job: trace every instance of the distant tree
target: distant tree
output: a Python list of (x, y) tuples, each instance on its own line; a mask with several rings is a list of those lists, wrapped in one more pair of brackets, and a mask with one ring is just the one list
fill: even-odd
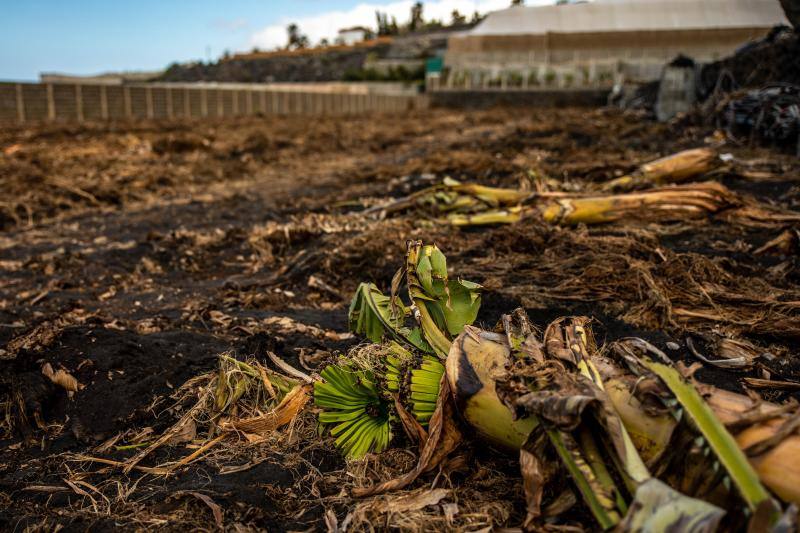
[(380, 36), (395, 35), (399, 33), (398, 25), (395, 17), (389, 18), (388, 14), (376, 11), (377, 35)]
[(463, 15), (462, 15), (457, 9), (452, 11), (451, 16), (451, 25), (460, 25), (465, 23), (467, 18)]
[(423, 13), (423, 4), (420, 0), (412, 4), (409, 25), (409, 31), (414, 31), (421, 28), (424, 24)]
[(260, 53), (262, 51), (257, 47), (253, 47), (251, 51), (251, 53), (256, 54)]
[(328, 47), (330, 44), (328, 39), (326, 38), (322, 38), (319, 43), (319, 46), (322, 47)]
[(512, 0), (511, 3), (512, 6), (520, 6), (524, 5), (524, 0)]
[(287, 46), (288, 49), (298, 49), (307, 48), (309, 44), (309, 38), (301, 33), (297, 24), (292, 23), (287, 26), (288, 41)]
[(389, 35), (389, 29), (388, 15), (376, 10), (375, 14), (376, 16), (377, 30), (377, 34), (380, 36)]
[(481, 21), (483, 17), (480, 14), (477, 10), (475, 11), (474, 11), (470, 20), (470, 23), (475, 24)]

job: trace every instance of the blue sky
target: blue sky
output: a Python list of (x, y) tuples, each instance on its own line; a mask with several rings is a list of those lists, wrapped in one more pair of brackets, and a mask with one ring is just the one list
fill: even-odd
[[(323, 37), (332, 37), (339, 27), (360, 24), (373, 25), (375, 8), (395, 14), (400, 22), (406, 19), (412, 0), (232, 0), (222, 1), (200, 0), (139, 0), (135, 2), (88, 0), (0, 0), (0, 80), (35, 80), (42, 71), (88, 74), (125, 70), (153, 70), (163, 68), (173, 61), (185, 61), (218, 57), (225, 50), (248, 50), (256, 46), (266, 49), (281, 45), (285, 40), (285, 25), (294, 20), (314, 43)], [(469, 14), (476, 9), (482, 12), (507, 6), (511, 0), (430, 0), (424, 3), (427, 18), (448, 17), (453, 8)]]

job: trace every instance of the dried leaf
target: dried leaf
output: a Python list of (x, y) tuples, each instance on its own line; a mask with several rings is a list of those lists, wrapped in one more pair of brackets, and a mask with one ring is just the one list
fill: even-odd
[(240, 420), (232, 420), (221, 424), (221, 430), (236, 431), (263, 436), (276, 429), (291, 422), (300, 412), (311, 398), (312, 384), (303, 384), (295, 387), (284, 397), (280, 404), (271, 411), (259, 416)]
[(62, 369), (54, 371), (50, 363), (45, 363), (42, 368), (41, 372), (45, 376), (53, 383), (60, 386), (66, 390), (70, 396), (75, 392), (83, 388), (83, 387), (74, 376)]
[(217, 528), (224, 529), (224, 525), (222, 508), (214, 502), (212, 498), (207, 495), (193, 491), (182, 491), (175, 494), (185, 494), (190, 495), (198, 499), (208, 506), (212, 512)]
[(376, 507), (377, 511), (385, 513), (403, 513), (417, 511), (429, 506), (435, 505), (450, 494), (450, 489), (419, 489), (399, 496), (382, 499)]
[(428, 438), (428, 433), (420, 424), (415, 417), (408, 412), (399, 400), (396, 394), (394, 400), (395, 409), (404, 429), (411, 440), (418, 444), (421, 449), (423, 447)]
[(196, 438), (196, 424), (194, 420), (190, 420), (189, 422), (181, 426), (178, 431), (172, 434), (165, 444), (170, 445), (174, 445), (187, 442), (190, 442)]
[(520, 467), (523, 480), (523, 486), (525, 494), (527, 514), (524, 524), (525, 529), (530, 528), (534, 522), (541, 514), (541, 504), (544, 487), (544, 478), (539, 460), (534, 454), (528, 451), (524, 447), (520, 449)]
[(712, 504), (699, 500), (687, 498), (678, 492), (672, 489), (656, 478), (652, 478), (638, 486), (634, 499), (627, 514), (621, 523), (621, 531), (633, 533), (659, 531), (690, 531), (694, 533), (712, 533), (716, 531), (719, 523), (725, 512)]

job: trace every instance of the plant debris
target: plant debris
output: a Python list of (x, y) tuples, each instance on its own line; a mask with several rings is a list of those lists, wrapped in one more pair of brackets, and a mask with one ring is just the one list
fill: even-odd
[[(800, 162), (698, 125), (648, 123), (618, 110), (492, 110), (465, 113), (437, 109), (383, 120), (366, 117), (239, 119), (215, 122), (11, 126), (0, 133), (0, 179), (7, 193), (0, 207), (0, 436), (0, 524), (12, 528), (149, 527), (358, 531), (372, 527), (415, 531), (519, 528), (563, 531), (655, 527), (653, 520), (688, 518), (700, 529), (792, 528), (800, 439), (797, 413), (800, 396), (797, 249)], [(477, 346), (486, 351), (469, 365), (454, 365), (453, 352), (473, 357)]]

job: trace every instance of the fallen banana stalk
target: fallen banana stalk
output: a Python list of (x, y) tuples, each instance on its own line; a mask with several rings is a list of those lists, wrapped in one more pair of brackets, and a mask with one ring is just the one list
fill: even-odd
[(644, 379), (656, 379), (668, 389), (673, 397), (662, 394), (662, 401), (678, 421), (685, 417), (699, 436), (696, 441), (705, 455), (709, 452), (714, 454), (724, 470), (723, 481), (728, 480), (736, 485), (740, 494), (753, 512), (771, 498), (760, 482), (757, 475), (732, 436), (715, 416), (712, 411), (691, 383), (681, 376), (664, 353), (642, 339), (631, 339), (617, 344), (618, 352), (635, 374)]
[[(468, 328), (454, 343), (447, 361), (447, 375), (463, 416), (489, 438), (506, 446), (520, 444), (537, 466), (535, 472), (551, 472), (539, 476), (533, 500), (539, 501), (546, 485), (556, 483), (558, 475), (545, 465), (549, 448), (553, 450), (601, 528), (607, 529), (620, 525), (628, 529), (652, 530), (668, 524), (692, 524), (693, 530), (714, 531), (724, 512), (716, 506), (678, 493), (651, 475), (638, 453), (625, 427), (605, 394), (602, 378), (589, 357), (591, 333), (586, 330), (582, 319), (550, 325), (543, 344), (537, 340), (523, 313), (516, 313), (514, 319), (504, 318), (505, 335)], [(520, 418), (509, 426), (517, 430), (509, 440), (508, 428), (496, 423), (502, 410), (514, 412)], [(502, 381), (510, 366), (524, 360), (530, 364), (525, 367), (512, 366), (513, 376), (509, 382)], [(665, 501), (670, 501), (671, 510), (668, 516), (654, 512)], [(530, 507), (528, 521), (535, 521), (538, 506)], [(494, 380), (503, 390), (489, 392)], [(475, 387), (486, 382), (487, 386)]]
[(536, 192), (488, 187), (472, 184), (464, 184), (448, 179), (442, 184), (419, 191), (403, 199), (369, 210), (379, 212), (384, 216), (406, 210), (413, 209), (430, 212), (436, 217), (445, 217), (450, 224), (457, 226), (487, 225), (516, 223), (524, 218), (537, 217), (554, 224), (597, 224), (632, 219), (647, 221), (678, 220), (708, 216), (741, 203), (734, 194), (720, 183), (708, 182), (686, 185), (673, 185), (645, 191), (617, 194), (583, 194), (560, 192)]
[(697, 148), (682, 151), (641, 165), (632, 173), (610, 181), (603, 186), (603, 191), (626, 190), (644, 187), (660, 186), (669, 183), (678, 183), (714, 170), (721, 163), (714, 150), (707, 148)]
[(435, 209), (438, 213), (455, 212), (474, 212), (501, 207), (518, 205), (531, 195), (531, 191), (483, 186), (478, 184), (460, 182), (451, 178), (445, 178), (442, 184), (426, 188), (384, 205), (375, 206), (365, 211), (366, 214), (379, 213), (384, 216), (411, 209)]
[(495, 210), (472, 214), (453, 214), (448, 217), (449, 222), (456, 226), (468, 226), (513, 223), (527, 217), (541, 217), (544, 221), (554, 224), (599, 224), (623, 220), (662, 221), (672, 221), (709, 216), (736, 204), (735, 196), (724, 186), (715, 182), (666, 187), (641, 192), (612, 195), (549, 199), (530, 205), (518, 206), (502, 210)]
[[(552, 420), (568, 420), (571, 415), (563, 408), (585, 402), (591, 397), (584, 392), (558, 404), (550, 398), (545, 402), (540, 395), (536, 421), (519, 417), (510, 424), (498, 424), (496, 412), (509, 404), (520, 417), (531, 411), (519, 410), (519, 403), (531, 407), (530, 399), (519, 401), (535, 387), (564, 375), (563, 370), (541, 366), (550, 358), (587, 363), (580, 373), (600, 386), (646, 464), (661, 464), (669, 454), (679, 430), (696, 434), (687, 441), (699, 445), (697, 459), (689, 460), (684, 454), (676, 460), (698, 462), (691, 475), (701, 478), (706, 487), (725, 492), (734, 487), (746, 503), (751, 516), (769, 514), (772, 524), (781, 517), (764, 485), (784, 500), (793, 503), (800, 502), (800, 491), (790, 474), (798, 468), (796, 459), (791, 458), (800, 445), (800, 438), (794, 434), (784, 409), (763, 403), (748, 420), (746, 410), (754, 405), (749, 398), (716, 390), (708, 395), (708, 403), (672, 368), (662, 364), (659, 370), (668, 380), (656, 387), (652, 380), (626, 373), (609, 360), (594, 356), (574, 358), (575, 347), (584, 343), (578, 340), (585, 334), (566, 336), (567, 342), (541, 342), (528, 338), (524, 344), (510, 336), (468, 328), (455, 342), (447, 363), (447, 374), (463, 417), (485, 437), (502, 446), (525, 446), (524, 431), (532, 426), (535, 433), (543, 413)], [(651, 395), (657, 388), (664, 401), (659, 410), (653, 410), (652, 401), (642, 402), (634, 395), (648, 391)], [(562, 439), (558, 446), (582, 449), (586, 457), (596, 456), (587, 441), (575, 440), (572, 447)], [(769, 445), (757, 456), (745, 460), (742, 450), (753, 450), (753, 442), (765, 442)], [(735, 440), (724, 428), (723, 421), (732, 426), (740, 422)], [(602, 483), (603, 476), (595, 472), (594, 483)], [(705, 466), (704, 457), (713, 457), (712, 462)], [(549, 411), (540, 409), (549, 402)], [(690, 426), (680, 425), (687, 420), (691, 421)]]
[[(666, 413), (656, 413), (636, 396), (642, 392), (642, 382), (632, 375), (623, 373), (619, 367), (604, 365), (600, 369), (606, 380), (609, 398), (625, 424), (644, 460), (649, 464), (659, 461), (668, 447), (678, 421)], [(797, 416), (798, 405), (779, 406), (768, 402), (755, 402), (749, 397), (710, 386), (704, 385), (704, 398), (718, 420), (732, 431), (740, 449), (746, 450), (755, 444), (775, 437), (788, 419)], [(800, 435), (793, 433), (787, 435), (768, 449), (757, 455), (749, 456), (749, 460), (764, 485), (785, 501), (800, 505), (800, 488), (794, 480), (800, 479), (800, 464), (797, 460), (800, 455)]]

